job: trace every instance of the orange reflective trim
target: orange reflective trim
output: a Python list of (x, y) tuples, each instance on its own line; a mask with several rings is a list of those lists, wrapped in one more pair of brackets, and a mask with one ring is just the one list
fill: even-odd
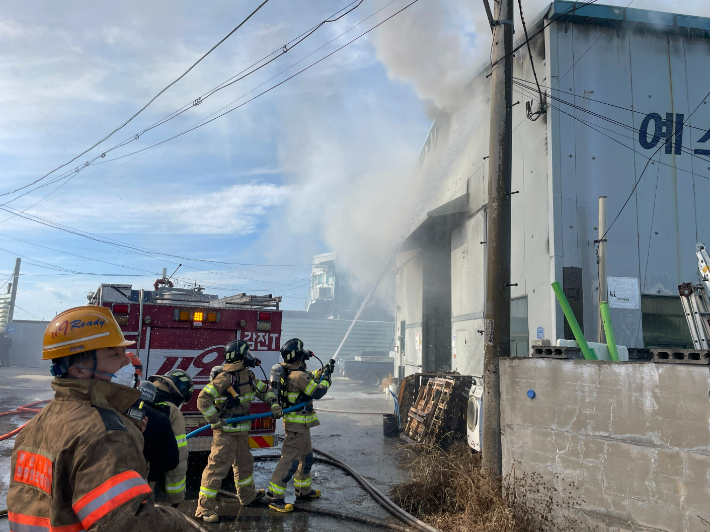
[(30, 516), (8, 511), (8, 516), (11, 532), (37, 531), (58, 532), (86, 532), (81, 522), (72, 525), (56, 526), (51, 526), (49, 518)]
[(136, 471), (126, 471), (111, 478), (81, 498), (73, 507), (74, 511), (77, 515), (87, 530), (97, 521), (125, 503), (141, 495), (150, 495), (152, 491), (145, 480)]

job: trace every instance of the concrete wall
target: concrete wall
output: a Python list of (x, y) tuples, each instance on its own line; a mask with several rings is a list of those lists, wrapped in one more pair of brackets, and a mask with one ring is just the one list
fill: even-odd
[(47, 321), (16, 320), (11, 324), (15, 326), (15, 332), (9, 336), (13, 343), (10, 353), (10, 363), (12, 366), (33, 367), (49, 367), (49, 364), (41, 361), (42, 353), (42, 345), (44, 333), (50, 322)]
[[(710, 403), (708, 396), (710, 373), (707, 366), (642, 363), (618, 363), (511, 358), (501, 361), (501, 409), (503, 440), (503, 469), (506, 474), (514, 464), (516, 473), (540, 474), (542, 482), (563, 492), (573, 483), (580, 489), (572, 490), (579, 499), (568, 512), (581, 523), (612, 531), (706, 531), (701, 519), (710, 520)], [(528, 398), (527, 390), (535, 390), (535, 399)]]

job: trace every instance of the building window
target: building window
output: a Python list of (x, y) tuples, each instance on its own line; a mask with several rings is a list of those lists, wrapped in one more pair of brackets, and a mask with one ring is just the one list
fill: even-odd
[(643, 331), (643, 337), (645, 348), (652, 348), (657, 347), (664, 348), (694, 348), (681, 302), (679, 297), (649, 296), (643, 295), (641, 299)]
[(511, 347), (510, 352), (511, 356), (525, 357), (529, 356), (528, 311), (528, 302), (527, 297), (511, 299), (511, 313), (510, 336)]

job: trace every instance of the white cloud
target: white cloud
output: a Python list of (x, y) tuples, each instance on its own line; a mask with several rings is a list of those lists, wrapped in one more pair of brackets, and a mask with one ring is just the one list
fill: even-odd
[[(63, 201), (53, 202), (49, 209), (52, 221), (72, 227), (90, 228), (91, 233), (120, 233), (133, 232), (138, 233), (216, 235), (238, 234), (246, 235), (255, 231), (262, 217), (271, 209), (281, 204), (290, 194), (289, 188), (266, 183), (236, 184), (213, 192), (202, 192), (194, 190), (160, 194), (156, 196), (148, 195), (139, 201), (133, 201), (133, 191), (126, 191), (126, 198), (118, 198), (113, 195), (84, 194), (79, 204)], [(31, 222), (18, 220), (16, 222), (20, 228), (30, 226)], [(29, 214), (46, 215), (46, 211), (36, 212), (29, 210)]]

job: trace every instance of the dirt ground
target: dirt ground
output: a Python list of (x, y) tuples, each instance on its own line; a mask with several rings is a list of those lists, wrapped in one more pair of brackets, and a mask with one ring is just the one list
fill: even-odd
[[(383, 492), (388, 493), (391, 487), (405, 479), (405, 474), (400, 467), (401, 446), (398, 439), (384, 438), (382, 428), (382, 414), (393, 411), (393, 399), (378, 390), (344, 378), (335, 378), (329, 394), (315, 405), (322, 425), (312, 430), (313, 446), (334, 455), (351, 466)], [(313, 530), (330, 530), (353, 531), (372, 530), (370, 526), (303, 513), (277, 514), (266, 507), (242, 508), (235, 500), (221, 500), (218, 510), (223, 517), (219, 524), (203, 524), (208, 530), (225, 530), (303, 532)], [(317, 463), (313, 469), (313, 485), (324, 492), (321, 500), (304, 503), (316, 508), (331, 509), (384, 519), (389, 517), (354, 481), (339, 470)], [(51, 378), (43, 368), (0, 368), (0, 411), (8, 411), (19, 405), (52, 397)], [(191, 456), (187, 497), (179, 508), (188, 515), (194, 515), (201, 472), (207, 458), (207, 453)], [(9, 478), (10, 460), (14, 439), (0, 442), (0, 507), (4, 508)], [(257, 488), (266, 488), (275, 465), (275, 461), (260, 461), (256, 458), (254, 474)], [(19, 416), (0, 416), (0, 434), (4, 434), (17, 427), (27, 419)], [(9, 531), (6, 519), (1, 519), (0, 532)], [(294, 502), (293, 488), (290, 484), (287, 501)], [(277, 450), (255, 452), (255, 458), (260, 454), (276, 454)], [(283, 426), (279, 423), (279, 432), (283, 438)], [(228, 478), (223, 487), (230, 490)]]

